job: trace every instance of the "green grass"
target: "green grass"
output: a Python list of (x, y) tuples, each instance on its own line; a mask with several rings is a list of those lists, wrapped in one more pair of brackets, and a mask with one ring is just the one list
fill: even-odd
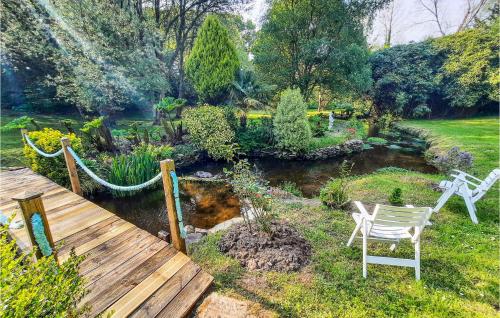
[(479, 177), (484, 176), (494, 168), (499, 167), (499, 143), (498, 141), (500, 122), (498, 118), (487, 118), (480, 118), (457, 120), (422, 120), (406, 121), (401, 124), (404, 127), (408, 127), (422, 131), (427, 140), (431, 142), (431, 150), (438, 152), (443, 152), (455, 146), (472, 153), (474, 157), (474, 162), (472, 172), (478, 174)]
[[(422, 237), (422, 281), (415, 282), (413, 269), (378, 265), (368, 265), (368, 279), (362, 279), (361, 247), (358, 242), (353, 248), (345, 246), (354, 225), (349, 212), (298, 203), (290, 204), (281, 203), (277, 209), (278, 216), (293, 224), (309, 241), (313, 248), (312, 263), (298, 273), (248, 272), (235, 261), (219, 252), (217, 246), (221, 234), (207, 236), (202, 242), (191, 247), (191, 254), (195, 262), (214, 275), (216, 290), (224, 294), (254, 301), (284, 317), (498, 317), (499, 276), (498, 209), (498, 185), (477, 204), (480, 224), (474, 225), (470, 220), (464, 204), (459, 198), (453, 198), (439, 213), (432, 216), (433, 225), (426, 228)], [(402, 124), (425, 130), (428, 137), (433, 139), (435, 151), (447, 151), (450, 147), (457, 146), (472, 153), (475, 158), (474, 169), (481, 177), (498, 165), (498, 119), (482, 119), (438, 121), (413, 121)], [(383, 171), (354, 178), (351, 183), (350, 195), (353, 200), (360, 200), (367, 204), (386, 203), (391, 192), (397, 187), (402, 189), (404, 203), (419, 206), (434, 206), (440, 194), (431, 187), (444, 178), (440, 175), (430, 175), (393, 169)], [(413, 254), (412, 246), (406, 242), (394, 252), (389, 251), (388, 244), (370, 244), (370, 254), (411, 258)]]

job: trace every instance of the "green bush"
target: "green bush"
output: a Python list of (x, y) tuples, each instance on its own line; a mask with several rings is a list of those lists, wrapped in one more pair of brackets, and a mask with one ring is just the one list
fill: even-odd
[(300, 152), (306, 150), (309, 146), (312, 135), (307, 118), (307, 106), (304, 102), (299, 89), (287, 89), (281, 93), (281, 96), (273, 123), (273, 132), (277, 140), (277, 144), (279, 148), (295, 152)]
[(217, 160), (222, 159), (230, 160), (234, 157), (236, 145), (234, 143), (235, 134), (227, 120), (223, 109), (215, 106), (204, 105), (199, 107), (186, 110), (183, 115), (184, 120), (187, 129), (190, 134), (191, 141), (202, 149), (207, 151), (210, 157)]
[(9, 239), (8, 231), (5, 227), (0, 230), (0, 260), (1, 264), (0, 297), (1, 308), (0, 317), (79, 317), (83, 315), (86, 308), (77, 308), (77, 304), (85, 294), (85, 286), (83, 278), (79, 276), (78, 267), (84, 258), (72, 253), (69, 259), (59, 266), (53, 256), (43, 257), (36, 262), (32, 261), (32, 254), (17, 254), (17, 245), (15, 240)]
[(242, 129), (238, 131), (237, 138), (238, 143), (240, 150), (244, 153), (248, 153), (254, 150), (264, 149), (272, 145), (273, 136), (272, 135), (272, 123), (269, 118), (265, 118), (260, 121), (253, 120), (248, 123), (246, 129)]
[(347, 161), (343, 161), (340, 167), (340, 173), (338, 178), (334, 179), (333, 178), (321, 189), (320, 194), (320, 200), (326, 205), (330, 207), (335, 208), (341, 209), (346, 207), (350, 201), (349, 194), (348, 196), (349, 186), (348, 178), (353, 167), (348, 165)]
[[(70, 186), (69, 178), (64, 156), (62, 155), (52, 158), (47, 158), (40, 155), (30, 146), (26, 143), (24, 146), (24, 155), (26, 158), (31, 169), (36, 172), (47, 177), (53, 181), (63, 186), (68, 187)], [(28, 136), (37, 148), (47, 153), (53, 153), (61, 149), (61, 138), (66, 137), (70, 140), (72, 149), (77, 153), (81, 155), (83, 149), (81, 139), (74, 134), (63, 134), (61, 131), (50, 128), (45, 128), (42, 130), (29, 132)]]
[(388, 200), (390, 203), (391, 204), (395, 206), (403, 206), (404, 204), (402, 197), (402, 189), (400, 188), (395, 188), (392, 192), (390, 196), (389, 195)]
[(205, 102), (216, 103), (220, 101), (235, 80), (237, 71), (239, 67), (239, 61), (235, 47), (226, 29), (215, 15), (209, 15), (205, 20), (199, 30), (192, 50), (186, 62), (186, 72), (201, 100)]
[(27, 128), (29, 124), (31, 124), (34, 120), (33, 118), (26, 116), (23, 116), (16, 118), (1, 127), (0, 126), (0, 131), (3, 132), (12, 130), (16, 129)]
[(313, 138), (314, 137), (321, 137), (325, 135), (325, 133), (328, 129), (328, 118), (324, 118), (323, 116), (319, 115), (315, 115), (310, 117), (309, 118), (309, 122)]

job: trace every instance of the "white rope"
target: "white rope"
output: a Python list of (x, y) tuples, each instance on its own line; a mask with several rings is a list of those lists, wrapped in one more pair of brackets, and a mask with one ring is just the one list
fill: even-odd
[(29, 135), (24, 134), (25, 139), (28, 144), (29, 145), (39, 154), (45, 157), (52, 158), (52, 157), (56, 157), (63, 153), (63, 148), (54, 153), (50, 154), (44, 152), (35, 146), (28, 136)]
[(151, 185), (160, 180), (162, 176), (161, 172), (153, 178), (143, 183), (138, 185), (128, 186), (123, 186), (112, 184), (100, 178), (87, 167), (80, 158), (71, 147), (66, 147), (71, 154), (75, 160), (78, 165), (93, 179), (98, 183), (104, 186), (114, 190), (121, 191), (136, 191), (147, 187)]

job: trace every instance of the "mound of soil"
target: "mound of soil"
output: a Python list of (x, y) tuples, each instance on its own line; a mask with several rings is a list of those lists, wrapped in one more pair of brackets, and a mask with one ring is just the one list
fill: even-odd
[(311, 247), (307, 241), (293, 228), (284, 222), (273, 221), (271, 225), (272, 233), (267, 233), (255, 231), (252, 234), (244, 224), (239, 224), (232, 227), (221, 239), (219, 243), (219, 247), (220, 251), (236, 259), (245, 267), (250, 270), (280, 271), (285, 272), (296, 271), (308, 264), (311, 253)]

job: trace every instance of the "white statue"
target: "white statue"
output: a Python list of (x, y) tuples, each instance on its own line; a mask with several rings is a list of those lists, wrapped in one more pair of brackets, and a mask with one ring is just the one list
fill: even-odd
[(329, 131), (333, 130), (333, 126), (334, 120), (333, 112), (332, 111), (329, 115), (329, 124), (328, 129)]

